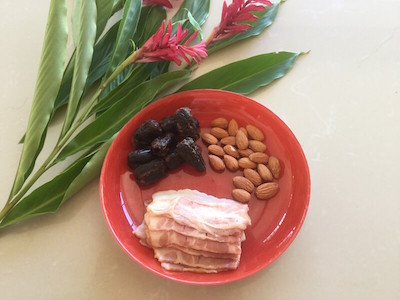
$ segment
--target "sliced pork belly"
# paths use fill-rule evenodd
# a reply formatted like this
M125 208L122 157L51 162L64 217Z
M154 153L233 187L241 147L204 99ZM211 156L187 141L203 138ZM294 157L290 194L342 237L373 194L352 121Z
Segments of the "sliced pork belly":
M142 244L153 249L155 257L159 260L164 269L176 271L186 271L204 273L214 273L237 268L240 260L241 250L241 242L245 240L244 230L251 222L248 213L248 206L229 199L221 199L192 190L182 190L176 191L172 190L153 194L153 201L147 205L143 223L136 228L134 232Z
M175 245L172 245L168 248L176 249L191 255L200 255L205 257L216 258L222 258L234 260L239 260L240 258L240 254L220 253L216 253L202 250L198 250L190 248L187 248Z
M239 263L239 260L226 259L222 258L213 258L196 255L191 255L176 249L170 248L154 248L155 257L161 262L170 263L199 268L206 269L225 269L223 270L232 269L236 269Z
M166 215L172 218L177 222L184 225L189 226L203 232L214 234L218 231L218 234L229 235L235 234L237 229L241 230L245 230L247 226L251 224L250 218L248 214L248 206L229 199L217 198L197 191L189 190L182 190L176 191L172 190L170 191L158 192L153 195L153 201L147 206L147 210L156 215Z
M180 234L174 231L158 231L148 230L146 233L147 237L146 241L148 245L158 248L162 247L166 247L172 245L176 245L187 248L192 248L192 249L208 251L209 252L220 253L241 254L241 242L233 243L223 243L210 240L203 240Z
M167 216L157 216L149 212L145 214L144 220L149 230L160 230L167 231L172 230L181 234L204 240L207 239L220 242L236 243L244 240L245 236L243 232L239 231L233 235L218 235L212 234L205 232L201 232L194 228L176 222L171 218Z
M225 271L226 270L209 269L205 269L201 268L191 267L183 265L171 263L162 262L161 265L164 269L171 271L187 272L202 273L217 273L221 271Z

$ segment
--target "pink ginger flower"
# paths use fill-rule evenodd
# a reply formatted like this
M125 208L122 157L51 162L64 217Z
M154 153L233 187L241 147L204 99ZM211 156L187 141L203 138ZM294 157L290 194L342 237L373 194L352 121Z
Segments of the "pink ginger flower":
M267 0L232 0L232 4L227 5L225 0L223 5L222 14L220 23L214 30L211 35L207 40L207 45L223 39L227 38L238 33L244 32L253 26L250 24L242 23L245 21L254 21L259 18L253 13L256 11L263 11L266 6L272 6L271 2Z
M170 20L167 28L165 31L165 20L158 31L146 41L146 42L137 52L136 62L152 62L165 60L174 62L178 65L181 65L182 59L191 64L190 57L198 64L203 60L201 59L207 57L206 45L203 41L196 45L190 46L188 44L195 39L198 33L196 30L186 41L184 41L188 34L188 29L182 30L180 23L178 25L176 34L172 34L172 25Z
M143 0L143 5L147 6L154 5L160 5L164 6L168 8L172 8L173 7L169 0Z

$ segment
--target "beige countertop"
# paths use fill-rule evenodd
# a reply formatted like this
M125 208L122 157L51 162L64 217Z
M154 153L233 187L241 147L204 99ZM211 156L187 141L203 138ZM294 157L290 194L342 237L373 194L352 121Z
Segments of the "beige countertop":
M108 230L101 211L97 181L93 182L63 206L58 213L34 219L0 233L0 299L230 299L400 299L400 198L399 194L400 102L400 0L363 0L345 1L291 0L283 4L272 27L259 36L213 55L197 69L196 76L232 61L261 53L283 50L311 52L300 58L286 77L251 95L283 119L296 135L306 154L311 172L312 190L309 210L303 227L294 242L276 262L249 278L227 285L208 287L189 286L170 281L150 273L134 262L120 249ZM21 149L18 141L25 130L33 93L49 4L48 0L29 0L13 1L1 0L0 5L0 89L1 93L0 112L0 205L4 204L12 184ZM204 29L206 34L219 19L222 1L212 0L210 17ZM50 129L49 142L55 142L56 132Z

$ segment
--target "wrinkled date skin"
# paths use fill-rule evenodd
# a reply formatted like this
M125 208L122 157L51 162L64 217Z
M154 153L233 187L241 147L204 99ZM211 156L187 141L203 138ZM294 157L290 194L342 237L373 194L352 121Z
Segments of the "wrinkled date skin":
M131 169L135 169L139 164L143 164L148 162L154 159L154 156L151 150L152 149L139 149L129 153L128 158L128 164Z
M149 147L154 139L160 136L162 136L162 130L160 124L155 120L152 120L152 119L145 122L140 126L138 128L135 132L134 135L134 142L138 149L139 148L144 148Z
M151 144L151 149L154 154L159 157L165 157L168 153L172 151L176 144L176 139L174 134L172 133L168 133L163 137L158 137L153 140Z
M191 112L189 108L185 107L186 108L181 108L176 111L174 117L175 115L177 129L179 134L183 137L190 137L195 141L200 138L199 131L199 124L197 120L191 115Z
M197 171L201 172L205 171L206 168L205 163L200 152L200 150L197 145L191 137L187 137L177 144L176 152L188 163L194 167Z
M182 157L176 152L172 152L164 158L164 160L169 170L175 169L181 165L184 161Z
M175 116L167 116L160 121L160 125L162 129L164 132L168 132L177 133L177 124Z
M135 168L134 173L136 179L139 185L148 185L153 183L157 181L166 175L167 171L167 168L165 164L162 160L158 159L157 159L138 166Z

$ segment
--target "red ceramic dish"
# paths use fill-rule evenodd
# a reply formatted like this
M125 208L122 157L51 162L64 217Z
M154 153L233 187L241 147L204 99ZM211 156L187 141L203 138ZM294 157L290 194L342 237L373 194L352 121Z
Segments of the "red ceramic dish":
M291 131L276 115L260 104L242 95L216 90L198 90L172 95L157 101L144 109L128 122L118 135L108 151L102 170L100 185L101 204L105 218L112 233L118 243L131 258L152 272L175 281L191 284L204 285L222 284L244 278L264 268L278 258L292 242L299 231L305 217L309 202L310 188L310 179L308 166L300 145ZM266 137L267 152L278 157L282 165L282 174L279 180L280 190L275 197L266 201L260 201L253 196L249 204L252 225L246 229L246 240L242 244L242 255L240 264L237 270L211 274L201 274L186 272L173 272L164 270L154 257L152 250L141 245L132 232L142 221L145 209L144 202L149 200L154 192L173 189L195 189L219 197L231 197L232 178L241 171L217 173L211 169L206 159L207 170L202 174L197 173L188 165L176 170L160 181L148 187L141 188L136 184L132 173L127 165L127 156L132 149L131 138L136 128L145 121L151 118L158 120L174 113L176 109L185 106L191 108L193 115L199 120L202 131L209 129L209 124L214 118L222 116L228 119L235 118L241 126L251 123L261 129ZM196 142L201 148L204 159L208 151L200 140Z

